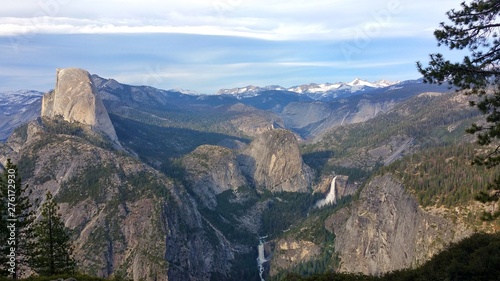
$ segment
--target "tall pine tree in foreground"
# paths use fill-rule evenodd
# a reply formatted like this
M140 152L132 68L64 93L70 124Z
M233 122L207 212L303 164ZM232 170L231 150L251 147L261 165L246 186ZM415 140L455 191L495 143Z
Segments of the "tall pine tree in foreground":
M41 215L38 221L35 222L32 228L32 237L30 245L30 266L37 274L50 276L65 273L73 273L75 265L72 255L72 248L67 228L63 224L60 214L58 212L59 209L50 192L47 192L45 200L42 206Z
M30 226L33 222L34 218L34 214L29 197L32 191L28 189L28 185L23 186L21 178L18 172L17 166L8 159L0 179L0 200L1 204L0 211L0 272L2 276L10 276L14 279L18 279L21 275L21 270L28 265L27 259L28 251L27 238Z
M489 152L478 156L473 163L480 165L484 165L489 168L500 165L500 0L473 0L468 2L462 2L459 10L452 9L447 14L450 23L442 22L440 27L434 33L439 45L447 46L451 50L456 50L467 53L460 62L452 62L439 53L430 55L429 65L424 67L421 63L417 61L417 68L424 77L425 82L441 84L447 82L467 95L471 95L477 97L470 103L486 115L486 120L481 124L473 124L467 131L473 134L477 134L477 142L481 145L489 147ZM476 197L481 201L496 201L500 199L500 178L489 186L491 192L483 192Z

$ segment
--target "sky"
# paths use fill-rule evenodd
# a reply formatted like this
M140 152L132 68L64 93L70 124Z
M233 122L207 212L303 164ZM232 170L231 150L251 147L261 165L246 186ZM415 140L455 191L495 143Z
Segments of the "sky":
M161 0L3 0L0 19L0 91L27 89L45 91L54 88L56 68L79 67L105 78L112 78L122 83L136 85L147 85L163 89L184 89L212 95L222 88L275 85L286 87L312 83L348 82L358 78L374 82L378 80L401 81L420 77L415 65L417 61L428 62L429 53L447 53L446 47L438 47L432 32L446 19L446 11L458 7L462 0L307 0L185 0L181 1Z

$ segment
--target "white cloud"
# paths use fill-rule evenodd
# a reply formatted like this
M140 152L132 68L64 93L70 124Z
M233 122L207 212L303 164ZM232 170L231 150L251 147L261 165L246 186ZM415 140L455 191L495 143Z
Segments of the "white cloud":
M168 23L156 21L155 24L145 24L139 23L135 20L128 21L124 20L104 19L94 20L67 18L39 17L34 18L0 18L0 36L11 36L35 34L104 34L147 33L177 33L207 35L236 36L271 40L287 38L291 36L282 33L279 37L271 30L266 30L250 29L244 26L237 26L231 27L207 25L184 25L180 26L168 25Z
M23 88L48 89L53 86L54 68L74 66L86 68L91 72L132 84L146 84L162 88L182 88L211 93L221 88L253 84L257 85L278 84L289 86L310 82L347 81L357 76L370 80L400 80L418 76L413 61L424 60L436 44L431 32L446 18L445 12L457 5L456 0L421 1L399 0L366 1L358 0L267 0L194 0L174 1L152 0L5 0L11 2L0 9L0 45L4 47L0 57L0 88ZM395 9L389 8L391 3L401 4ZM196 35L222 35L218 36L200 36Z
M312 1L292 0L285 1L213 0L197 0L171 1L149 0L138 1L96 0L81 1L71 0L31 0L27 1L14 1L0 12L0 35L9 36L30 33L84 34L89 33L178 33L235 36L273 40L325 39L336 40L352 39L354 33L360 31L376 37L421 36L432 24L435 28L445 17L444 12L456 6L455 1L449 0L439 2L427 0L416 1L395 0L377 1L317 0Z

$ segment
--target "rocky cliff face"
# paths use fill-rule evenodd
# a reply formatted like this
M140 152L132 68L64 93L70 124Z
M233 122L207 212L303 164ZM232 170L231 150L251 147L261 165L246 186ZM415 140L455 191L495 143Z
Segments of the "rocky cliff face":
M360 184L355 182L353 183L349 182L349 177L344 175L337 175L335 176L323 176L315 186L314 192L320 192L326 195L331 191L331 186L333 178L336 178L336 182L335 186L336 190L336 196L337 200L349 195L353 195L356 191Z
M397 182L389 175L375 177L361 192L359 199L348 208L343 208L326 220L325 227L335 233L335 249L341 261L339 270L349 272L360 272L374 275L422 264L445 247L448 243L457 241L470 235L472 231L438 216L427 213L420 208L415 198L406 192L401 184Z
M294 134L286 130L278 129L265 132L252 141L248 148L245 149L242 154L238 156L240 164L245 175L250 178L257 187L267 189L273 192L279 192L283 191L294 192L306 192L310 190L312 178L312 171L303 161L300 152L297 140Z
M254 188L276 192L311 192L312 172L302 159L296 136L292 132L276 128L286 127L305 137L321 135L327 128L368 120L393 108L398 92L393 97L379 99L376 95L341 99L331 103L307 102L298 96L275 91L257 99L237 100L233 97L193 96L141 86L130 86L95 76L91 79L86 71L78 69L58 70L55 90L44 97L41 119L14 133L4 145L0 143L0 162L9 157L22 166L23 180L33 188L35 197L41 198L49 189L61 204L65 225L74 230L75 254L83 272L107 277L114 275L139 280L236 280L231 274L254 265L257 241L255 237L274 234L265 233L265 219L281 212L282 194L274 198L267 193L263 197ZM269 242L275 249L273 260L269 262L271 275L290 270L304 262L328 258L326 264L334 264L334 243L343 271L377 274L422 263L448 243L467 235L470 231L458 223L451 223L440 215L423 211L399 183L388 176L374 178L353 202L345 208L326 213L307 212L307 220L300 222L293 213L293 222L277 231L281 236ZM325 164L346 167L370 167L379 160L391 163L412 146L413 137L389 134L391 139L354 148L347 157L337 159L337 153ZM71 125L105 136L119 146L108 111L126 150L120 152L84 136L61 130L51 131L48 126ZM421 122L430 115L418 113L430 106L394 107L399 116L388 124L399 123L403 115L412 116L407 123ZM180 159L187 177L175 181L155 169L162 169L173 159ZM357 143L348 138L347 125L339 129L339 138L321 142L324 151L337 149L343 143ZM336 185L336 198L355 194L360 183L347 183L346 178L338 175ZM316 190L328 194L334 171L325 171L316 186ZM299 200L287 202L306 202L307 194L293 194ZM371 131L362 135L377 135L381 129ZM256 138L247 146L247 136ZM354 127L353 131L362 129L362 125ZM176 153L161 153L172 150Z
M22 144L17 151L11 149L2 151L19 164L24 176L23 181L33 189L33 199L42 198L47 191L51 191L61 206L61 213L67 227L73 230L74 252L80 271L101 277L120 276L136 280L210 280L211 275L226 276L230 268L230 263L234 258L231 247L220 231L207 224L199 213L193 200L182 186L176 185L164 175L144 164L132 157L93 145L78 137L61 134L56 135L46 132L43 123L30 123L31 129L26 128L28 137L24 138L15 133L5 145Z
M233 249L224 234L202 217L195 202L182 185L174 182L163 174L122 151L117 151L106 143L95 141L92 134L80 134L80 129L98 134L114 142L116 148L119 144L113 126L88 73L80 69L62 69L57 72L58 76L55 91L44 96L42 106L42 117L16 130L0 148L0 160L10 158L19 165L24 182L32 188L32 202L44 197L46 191L51 191L60 205L65 225L73 231L74 254L78 264L79 271L103 277L118 276L136 280L209 280L215 276L227 279L234 256ZM217 191L237 185L237 181L215 173L215 181L227 182L227 186L217 186ZM221 148L219 161L226 161L231 157L225 154L228 150ZM203 155L203 147L198 152Z
M191 183L193 190L201 200L200 201L208 207L213 209L216 204L216 200L215 195L219 194L224 191L231 189L235 190L239 187L247 184L246 180L239 168L236 159L236 154L230 149L218 146L208 145L202 145L183 158L183 166L186 167L188 178Z
M101 99L89 73L84 70L76 68L57 69L56 85L53 92L44 95L42 105L41 116L51 118L61 116L64 120L72 123L75 122L89 126L95 132L102 134L111 140L116 146L120 146L117 136L106 109L103 104Z
M386 112L392 109L396 104L395 100L391 100L382 102L373 102L369 100L362 99L358 102L357 106L356 111L351 114L346 118L348 123L361 123L373 118L377 116L378 114Z
M283 120L278 116L274 113L269 111L259 110L250 106L245 105L241 103L238 103L231 106L226 109L228 113L231 113L237 115L231 118L230 123L236 128L241 131L246 135L254 137L264 132L271 130L275 128L284 128L285 126Z
M318 257L321 252L321 248L312 242L311 241L299 240L289 238L287 239L281 239L277 241L275 246L274 253L273 257L271 261L270 274L271 276L275 276L278 272L284 270L288 270L302 262L305 262Z
M201 204L211 209L215 208L217 204L216 195L230 189L234 191L243 186L253 186L257 188L264 188L274 192L286 191L291 192L306 192L310 190L312 179L312 170L303 163L296 137L289 131L279 129L265 132L257 137L252 143L238 153L238 151L219 146L209 145L203 145L198 147L192 152L182 158L182 165L186 170L187 178L191 185L191 189L197 196Z
M307 138L319 137L330 129L343 125L364 122L390 110L397 104L394 100L386 100L377 102L365 99L361 99L357 103L345 99L331 103L327 103L318 101L310 102L293 102L287 105L279 114L283 119L286 127L300 133L302 137Z

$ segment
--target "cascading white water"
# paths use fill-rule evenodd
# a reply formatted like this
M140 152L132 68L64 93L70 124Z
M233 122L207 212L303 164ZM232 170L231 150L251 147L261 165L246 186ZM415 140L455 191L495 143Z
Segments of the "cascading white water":
M263 239L267 237L267 236L265 237L261 237L259 238L258 253L258 257L257 259L259 274L261 281L265 281L263 278L264 268L263 264L268 261L265 259L264 243Z
M317 208L323 207L325 205L332 203L336 204L336 180L337 176L335 176L332 180L330 190L325 199L322 199L317 202L316 205Z
M266 261L265 256L264 249L264 245L262 241L261 241L258 247L258 258L260 263L264 263Z

